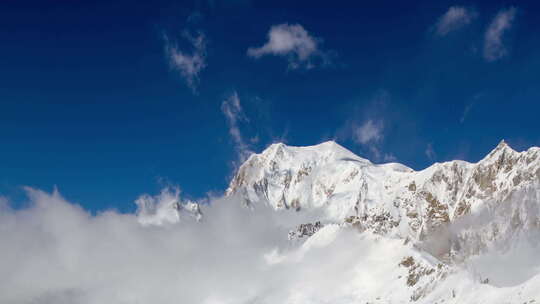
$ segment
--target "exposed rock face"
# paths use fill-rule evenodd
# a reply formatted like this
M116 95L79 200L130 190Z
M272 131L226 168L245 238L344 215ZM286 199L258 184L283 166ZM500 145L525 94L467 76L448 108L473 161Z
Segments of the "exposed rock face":
M290 240L295 240L305 238L307 238L313 235L323 227L323 226L320 221L317 221L313 223L309 223L301 224L293 230L289 231L288 238Z
M414 290L411 296L411 301L416 301L423 297L435 287L436 283L444 279L448 275L449 271L448 267L442 263L438 263L435 265L431 265L423 260L418 260L411 256L406 256L398 265L407 269L407 276L405 277L406 285L414 289Z
M518 192L528 191L540 183L540 148L532 148L523 152L516 152L503 141L479 163L456 161L435 164L421 171L416 171L398 163L375 164L354 154L334 142L326 142L315 146L301 147L292 147L281 144L274 144L261 153L252 155L241 167L231 182L227 194L240 193L247 204L262 202L267 203L277 210L290 210L317 209L323 212L322 221L341 223L353 222L365 229L381 234L388 234L417 241L422 241L462 218L474 216L486 208L492 208L502 204ZM527 213L519 207L511 208L513 227L498 223L490 224L488 233L494 238L500 238L513 230L539 225L540 221L536 214ZM438 249L437 255L450 255L451 248L459 245L450 243L443 249ZM462 243L473 236L464 233Z

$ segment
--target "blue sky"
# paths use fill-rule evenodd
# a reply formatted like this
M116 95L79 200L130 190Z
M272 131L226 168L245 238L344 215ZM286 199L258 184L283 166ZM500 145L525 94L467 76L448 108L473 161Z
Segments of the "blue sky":
M165 185L178 185L186 197L197 198L224 190L237 164L251 152L259 152L272 142L283 141L291 145L309 145L332 139L373 162L397 161L419 170L436 161L456 159L478 161L503 138L518 151L539 144L540 80L540 4L536 1L357 1L314 2L310 1L211 1L156 1L145 3L98 1L4 1L0 6L0 79L0 196L21 197L23 184L50 191L56 185L63 195L91 210L114 208L129 212L138 194L157 191Z

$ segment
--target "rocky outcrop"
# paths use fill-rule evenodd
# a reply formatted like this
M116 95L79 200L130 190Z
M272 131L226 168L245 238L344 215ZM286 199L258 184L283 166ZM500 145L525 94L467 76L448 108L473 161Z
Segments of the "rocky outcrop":
M323 227L323 226L320 221L317 221L313 223L309 223L301 224L298 226L293 230L289 231L288 235L288 239L291 240L296 240L304 238L307 238L313 235Z

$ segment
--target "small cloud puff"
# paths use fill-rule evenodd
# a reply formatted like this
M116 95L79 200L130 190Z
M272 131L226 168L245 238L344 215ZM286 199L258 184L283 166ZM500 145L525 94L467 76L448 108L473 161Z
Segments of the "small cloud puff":
M472 9L460 6L452 6L447 10L445 14L440 17L438 21L435 25L434 31L437 36L445 36L451 32L455 31L471 23L476 16L477 16L476 12Z
M358 126L353 126L353 132L352 136L353 140L356 144L360 145L369 150L375 160L382 160L386 162L392 162L398 160L393 154L389 153L385 153L383 154L380 148L380 145L384 138L384 120L379 120L369 119L365 121L365 122Z
M321 60L325 63L328 63L328 55L320 49L321 39L313 36L304 29L304 27L298 24L281 24L272 26L268 34L268 41L262 46L249 48L247 52L248 56L255 58L259 58L266 55L285 56L289 62L289 69L295 69L302 67L311 68L315 66L314 61Z
M365 122L359 127L355 131L354 136L354 140L358 143L363 144L367 144L371 142L376 142L380 141L383 137L383 128L384 126L382 121L374 121L370 119Z

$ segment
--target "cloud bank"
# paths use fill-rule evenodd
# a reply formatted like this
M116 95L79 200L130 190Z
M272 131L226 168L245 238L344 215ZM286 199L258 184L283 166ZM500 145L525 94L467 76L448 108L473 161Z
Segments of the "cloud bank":
M289 68L294 69L302 67L311 68L315 66L315 61L320 60L324 62L328 61L328 56L320 48L321 39L313 36L304 29L304 27L298 24L279 24L271 27L268 33L268 41L262 46L249 48L247 52L248 56L255 58L259 58L268 55L270 55L286 57L289 63Z
M178 71L187 84L195 94L197 91L197 86L199 82L199 73L207 66L206 61L206 36L201 32L199 32L194 36L187 31L183 33L183 37L188 41L192 49L192 52L181 51L177 44L170 41L170 40L166 35L165 38L166 44L165 49L169 64L172 69Z
M51 194L28 188L30 206L23 210L0 209L0 302L14 304L49 304L76 303L80 304L175 303L327 303L355 291L355 284L342 284L360 275L353 265L376 259L389 248L364 250L372 241L362 241L359 234L330 225L322 229L321 235L305 243L292 243L287 240L287 231L297 224L311 220L308 213L276 212L259 205L253 209L244 208L234 197L210 199L209 203L201 207L204 217L202 222L186 218L174 224L167 222L160 226L141 224L139 216L108 211L92 215L80 207L67 201L57 191ZM150 209L169 205L171 199L177 197L174 191L146 201L145 206ZM365 278L374 270L365 267ZM371 266L380 269L380 264L373 262Z
M485 60L492 62L492 61L496 61L508 55L508 49L503 40L505 35L509 32L513 25L516 16L517 10L514 6L509 8L502 10L496 15L488 27L484 37L484 46L483 53Z

